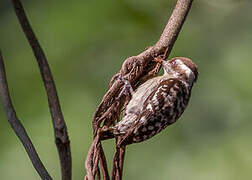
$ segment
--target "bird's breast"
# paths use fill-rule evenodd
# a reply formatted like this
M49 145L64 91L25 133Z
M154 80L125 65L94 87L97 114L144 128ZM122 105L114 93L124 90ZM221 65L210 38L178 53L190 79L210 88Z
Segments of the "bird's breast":
M131 99L126 108L126 114L128 114L132 113L136 115L137 115L142 111L143 105L146 100L153 91L163 79L163 76L160 76L153 78L147 81L143 84L137 88Z

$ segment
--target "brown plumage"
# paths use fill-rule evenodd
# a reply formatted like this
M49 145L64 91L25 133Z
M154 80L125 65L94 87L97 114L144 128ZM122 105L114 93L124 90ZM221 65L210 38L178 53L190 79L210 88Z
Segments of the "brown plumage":
M192 87L198 76L197 66L188 58L178 57L167 61L163 61L164 75L156 77L149 80L137 88L135 92L133 93L130 101L126 107L125 113L120 122L107 130L110 135L123 137L122 143L125 144L137 143L151 138L169 125L175 122L181 115L184 111L189 101Z

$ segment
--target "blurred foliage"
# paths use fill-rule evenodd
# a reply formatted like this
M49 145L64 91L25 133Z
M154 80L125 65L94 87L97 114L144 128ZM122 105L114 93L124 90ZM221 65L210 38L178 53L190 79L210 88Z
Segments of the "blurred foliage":
M124 175L126 179L159 179L226 180L251 179L252 160L251 156L252 148L251 139L252 95L251 70L252 18L251 14L252 2L248 0L203 0L199 1L195 0L191 11L176 43L170 57L177 56L191 57L198 65L200 74L198 81L194 88L190 104L180 121L152 139L146 142L129 146L127 152ZM159 0L120 0L92 1L88 0L54 1L23 0L23 4L33 27L48 58L56 83L71 142L73 162L73 180L80 179L84 176L84 161L87 151L92 139L91 121L92 115L106 90L110 77L119 70L122 63L125 58L139 53L149 46L156 42L168 19L175 1ZM55 179L60 179L59 161L56 148L54 144L52 126L47 104L47 100L37 65L9 1L0 1L0 45L5 61L10 90L17 113L20 119L25 126L44 164ZM0 105L0 173L2 179L40 179L33 168L24 149L11 129ZM114 141L110 141L104 143L108 150ZM107 151L110 158L113 152Z

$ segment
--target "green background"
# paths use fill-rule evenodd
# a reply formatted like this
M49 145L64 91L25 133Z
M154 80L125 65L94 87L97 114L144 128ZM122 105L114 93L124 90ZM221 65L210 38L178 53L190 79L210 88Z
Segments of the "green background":
M192 58L199 67L199 79L193 89L191 101L187 109L179 121L151 139L143 143L129 146L127 150L124 174L124 179L165 179L180 180L184 179L193 180L244 180L252 178L252 142L251 137L252 117L252 59L252 17L251 12L252 2L248 0L195 0L190 13L170 56L183 56ZM67 126L71 142L73 165L73 180L82 179L85 174L84 167L84 162L92 137L91 122L93 113L107 89L110 78L119 70L124 59L142 52L145 48L154 44L158 39L176 1L162 0L64 0L23 0L23 4L35 32L46 54L53 73ZM52 126L45 93L37 65L31 50L18 23L10 2L0 0L0 47L4 57L11 96L18 115L30 136L42 160L54 179L60 179L60 172L58 156L54 141ZM1 179L21 180L34 179L40 179L29 160L27 154L8 124L2 106L0 106L0 169ZM113 141L104 143L108 158L111 159Z

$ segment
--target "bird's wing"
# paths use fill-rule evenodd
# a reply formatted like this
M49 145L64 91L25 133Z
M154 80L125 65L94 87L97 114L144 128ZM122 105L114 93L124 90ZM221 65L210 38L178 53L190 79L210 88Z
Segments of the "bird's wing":
M149 133L148 131L144 131L140 130L149 126L153 126L155 128L159 128L154 126L150 123L154 123L161 119L161 113L165 114L167 119L168 119L172 116L180 116L174 113L181 113L177 111L175 112L175 109L180 108L180 106L186 106L189 98L188 92L184 84L179 80L174 78L171 78L161 81L145 101L143 105L144 105L143 111L140 113L135 123L130 129L123 139L128 139L128 141L132 141L127 137L133 137L136 133L143 136L144 136L145 133ZM181 111L185 110L181 107Z
M161 110L167 107L171 106L175 108L176 103L179 101L185 101L189 99L189 96L188 91L184 84L179 80L175 78L170 78L159 83L155 90L153 91L144 103L144 109L151 111L155 115L159 114ZM186 102L180 102L184 104Z

